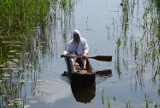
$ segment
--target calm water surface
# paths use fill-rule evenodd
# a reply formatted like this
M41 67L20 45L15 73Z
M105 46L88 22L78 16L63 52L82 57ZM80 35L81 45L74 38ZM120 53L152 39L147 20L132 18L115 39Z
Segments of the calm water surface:
M138 66L139 61L135 61L133 54L133 49L132 44L141 37L143 33L138 26L139 20L142 16L143 9L141 0L138 6L136 0L133 15L129 15L128 28L125 36L124 29L122 32L122 23L123 15L122 10L120 5L120 1L114 0L110 1L104 0L78 0L74 8L73 13L70 17L65 15L63 24L59 22L47 21L49 26L46 31L50 38L48 43L49 45L46 55L39 55L39 61L41 65L41 70L36 70L38 73L35 78L42 80L40 82L35 84L27 83L23 89L26 99L26 104L30 104L32 108L102 108L107 107L109 99L111 108L125 108L127 103L133 108L144 108L146 105L145 96L146 94L148 100L158 103L160 102L160 96L158 95L159 85L152 82L152 74L153 70L149 63L145 68L145 75L136 74ZM92 65L95 70L112 69L112 76L107 78L101 77L97 77L95 87L90 88L93 94L92 97L88 103L80 102L77 101L72 92L71 86L67 78L60 75L67 70L65 62L63 58L60 58L60 56L64 50L66 44L71 38L71 33L74 28L81 30L81 35L87 39L90 47L90 55L112 55L112 62L103 62L90 59ZM124 40L120 50L117 51L116 41L119 36L122 36ZM104 100L104 104L102 104L102 90L103 92ZM51 17L55 11L51 9ZM132 11L131 9L128 11ZM72 22L69 24L68 22Z

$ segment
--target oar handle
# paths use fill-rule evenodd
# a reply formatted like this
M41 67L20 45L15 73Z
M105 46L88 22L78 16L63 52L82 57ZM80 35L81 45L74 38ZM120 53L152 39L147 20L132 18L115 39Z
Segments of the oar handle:
M71 58L75 57L80 58L84 56L79 56L67 55L61 55L61 58L66 57L70 57Z

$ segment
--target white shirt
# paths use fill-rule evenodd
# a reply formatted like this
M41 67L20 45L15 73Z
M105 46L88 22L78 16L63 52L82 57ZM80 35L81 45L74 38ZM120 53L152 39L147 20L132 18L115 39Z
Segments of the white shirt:
M76 51L78 55L83 55L84 52L88 53L89 51L89 47L87 42L85 38L80 37L80 41L81 42L77 43L74 41L73 40L73 39L70 41L66 47L66 49L67 53L72 55L76 55Z

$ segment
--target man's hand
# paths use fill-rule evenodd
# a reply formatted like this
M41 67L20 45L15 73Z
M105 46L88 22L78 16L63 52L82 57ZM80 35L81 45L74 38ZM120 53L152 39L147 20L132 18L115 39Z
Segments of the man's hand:
M87 53L85 51L82 56L84 57L82 58L86 58L87 57Z

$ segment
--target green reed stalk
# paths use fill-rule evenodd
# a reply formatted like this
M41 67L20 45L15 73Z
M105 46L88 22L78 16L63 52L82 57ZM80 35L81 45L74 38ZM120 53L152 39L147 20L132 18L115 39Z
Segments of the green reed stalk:
M155 45L152 50L152 57L154 60L157 54L157 48L156 50Z
M61 0L60 3L61 8L65 11L66 11L67 5L67 0Z
M160 68L157 73L160 77ZM160 93L160 88L159 91Z
M46 22L46 16L48 12L50 5L49 7L50 0L6 0L1 0L0 3L1 8L0 9L0 14L1 14L0 18L0 22L1 26L0 27L0 31L4 34L9 33L7 34L15 33L21 31L19 32L31 31L33 30L35 26L43 24L47 23Z
M118 48L119 46L120 48L120 46L122 43L120 38L119 36L116 42Z
M102 98L102 104L104 105L105 104L104 93L104 89L102 89L101 100Z
M70 13L70 12L73 8L74 2L73 0L60 0L60 6L62 10L63 10L65 14Z
M111 104L109 96L108 99L108 108L110 108Z
M2 48L0 46L0 58L2 58Z

